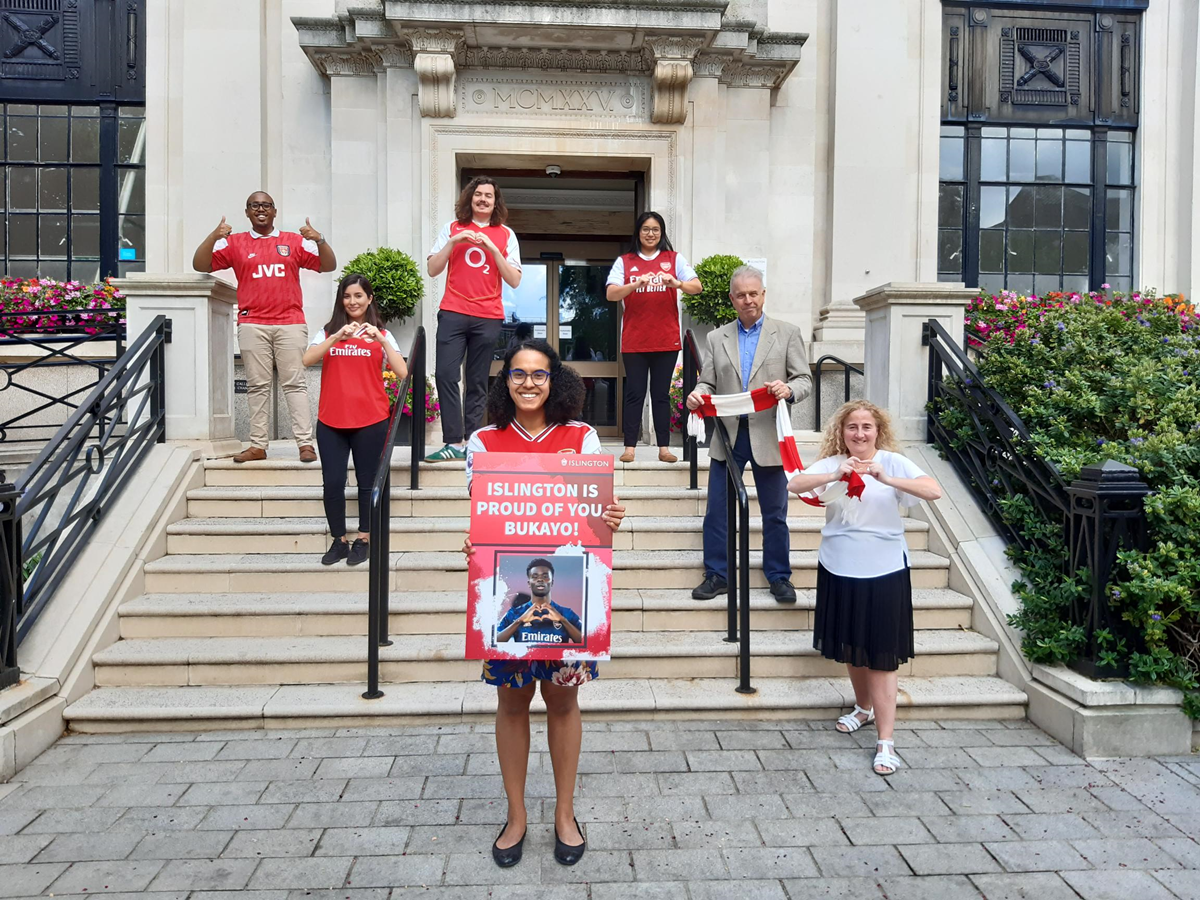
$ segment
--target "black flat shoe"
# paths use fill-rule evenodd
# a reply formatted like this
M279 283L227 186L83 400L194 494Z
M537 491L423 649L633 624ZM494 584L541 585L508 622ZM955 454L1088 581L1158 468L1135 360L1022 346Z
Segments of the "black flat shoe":
M497 865L503 868L515 866L521 860L523 853L523 845L527 832L523 834L521 840L515 845L509 848L503 849L498 848L497 843L508 827L506 822L492 847L493 858Z
M555 828L555 842L554 857L557 862L565 866L572 866L579 862L586 850L586 838L580 845L569 845L562 842L558 837L557 828ZM576 818L575 824L581 835L583 834Z

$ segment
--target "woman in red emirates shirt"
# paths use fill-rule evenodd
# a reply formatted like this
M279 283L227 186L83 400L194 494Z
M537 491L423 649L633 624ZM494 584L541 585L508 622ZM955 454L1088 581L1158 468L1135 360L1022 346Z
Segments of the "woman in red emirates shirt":
M369 280L360 274L345 275L338 287L331 319L314 337L302 359L306 367L322 362L321 386L316 433L322 466L324 510L333 540L321 563L329 566L345 558L349 565L357 565L368 559L370 494L387 436L391 408L382 377L385 363L401 381L409 371L394 339L382 326ZM359 507L359 533L352 546L346 542L345 491L348 461L352 452L355 464Z
M621 349L625 370L623 419L624 451L620 458L624 463L634 462L634 450L638 439L649 376L651 408L660 461L674 463L678 459L669 449L670 427L669 390L681 344L678 291L698 295L703 289L698 277L683 255L674 250L667 236L665 223L660 213L643 212L636 221L630 251L616 260L607 279L606 296L609 301L623 302Z

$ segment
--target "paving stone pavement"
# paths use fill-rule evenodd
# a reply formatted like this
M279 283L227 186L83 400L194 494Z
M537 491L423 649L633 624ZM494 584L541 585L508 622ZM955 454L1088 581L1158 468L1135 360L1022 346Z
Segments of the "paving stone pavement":
M568 900L681 900L827 898L842 900L1117 900L1200 900L1200 762L1190 757L1084 762L1025 721L902 722L896 744L907 765L888 780L870 772L874 729L838 736L826 721L587 721L576 808L590 845L578 867L562 868L552 859L553 784L543 725L535 724L528 789L530 825L523 862L509 871L496 868L488 851L505 815L490 724L182 734L68 735L0 789L0 898L134 894L163 900L247 897L257 900L483 900L490 897Z

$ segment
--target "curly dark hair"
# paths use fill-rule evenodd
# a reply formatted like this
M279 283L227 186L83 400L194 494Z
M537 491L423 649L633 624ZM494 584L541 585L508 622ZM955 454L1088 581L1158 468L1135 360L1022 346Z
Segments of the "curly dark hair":
M495 197L495 203L489 223L492 227L504 224L507 220L508 212L500 186L493 177L481 175L472 178L463 189L455 205L455 213L456 221L460 224L470 224L473 220L472 202L474 193L480 185L489 185L493 186Z
M555 350L545 339L531 338L510 344L506 352L501 370L493 381L488 396L487 409L490 422L501 429L507 428L515 418L516 409L510 393L508 376L513 358L522 350L531 350L545 355L550 361L550 389L544 407L547 425L559 425L577 419L581 413L586 393L582 379L574 369L564 364Z

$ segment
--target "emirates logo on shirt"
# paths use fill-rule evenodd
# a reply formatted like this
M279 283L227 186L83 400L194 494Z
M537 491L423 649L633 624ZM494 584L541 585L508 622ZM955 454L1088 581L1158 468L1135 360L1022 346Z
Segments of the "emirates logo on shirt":
M329 355L334 356L359 357L370 357L372 354L369 349L351 345L341 347L335 346L329 350Z

